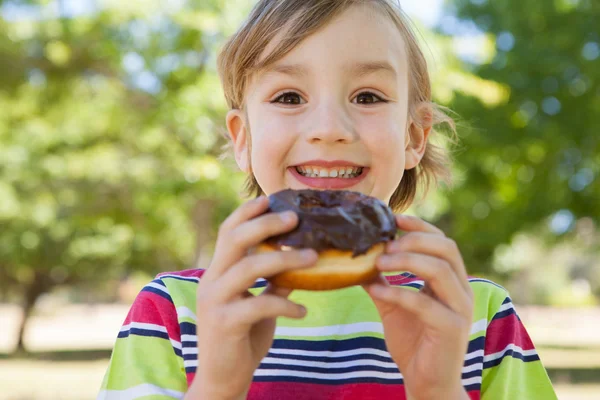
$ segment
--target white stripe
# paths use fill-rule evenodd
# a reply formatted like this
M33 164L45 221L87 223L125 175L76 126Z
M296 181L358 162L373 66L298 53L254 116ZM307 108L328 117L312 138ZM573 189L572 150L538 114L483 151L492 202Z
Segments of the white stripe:
M198 350L197 346L194 346L188 347L187 346L182 349L182 353L183 355L198 354Z
M314 372L278 370L261 369L257 369L254 374L254 376L287 376L323 379L330 380L347 379L367 377L385 379L402 379L402 374L393 372L388 373L376 371L359 371L335 374L327 373L318 373Z
M317 368L345 368L370 365L371 366L376 366L386 368L397 368L397 365L392 361L388 362L366 359L357 360L341 362L330 362L310 361L290 359L285 359L266 357L262 361L262 363L293 365Z
M391 360L386 362L368 359L363 359L341 362L330 362L312 361L289 359L284 359L269 357L265 357L262 361L262 363L278 364L283 365L284 370L287 365L293 365L317 368L346 368L362 366L375 366L385 368L397 368L397 365ZM478 370L482 370L482 363L477 363L472 365L463 367L462 372L464 374Z
M181 343L173 339L169 338L170 341L172 345L175 349L182 350L182 346Z
M383 333L382 323L376 322L360 322L360 323L315 327L277 327L274 335L285 336L307 336L311 337L322 336L337 336L368 332Z
M166 274L168 275L163 275L159 276L160 279L167 278L171 278L189 281L194 282L199 282L199 278L197 277L191 277L175 275L171 274Z
M483 370L483 366L482 363L474 363L474 364L467 366L463 366L462 371L463 375L464 374L472 372L479 370Z
M135 322L131 322L130 324L124 325L122 326L120 330L121 332L128 331L132 328L148 330L157 331L165 333L167 333L167 331L166 327L160 325L154 324Z
M197 342L197 335L194 335L184 334L182 335L181 336L181 341L184 342L193 342L195 345Z
M482 349L478 350L476 350L465 355L465 361L467 361L477 357L483 357L484 355L484 350Z
M524 356L528 356L537 354L535 349L525 350L515 344L511 343L505 347L502 351L484 356L484 362L492 361L500 358L504 356L507 351L511 350L515 353L518 353Z
M482 378L481 376L478 376L469 378L465 379L462 379L462 385L465 386L471 385L474 384L481 384L482 382Z
M406 283L399 282L397 285L399 286L403 286L412 285L414 284L422 286L424 285L424 281L422 280L416 280L414 281L413 281ZM394 286L396 285L395 283Z
M509 303L504 304L498 309L497 313L510 309L514 308L512 303L511 302L507 302Z
M186 317L193 319L195 321L197 321L197 317L195 313L190 309L189 308L184 306L181 306L176 308L176 311L179 316Z
M366 354L377 355L383 357L390 357L389 352L377 349L365 348L355 349L335 352L331 351L311 351L307 350L285 349L281 349L273 348L268 351L273 354L277 354L296 355L300 356L323 357L333 358L336 357L343 357Z
M167 294L169 294L169 293L166 287L155 282L151 282L147 284L146 287L151 287L159 290Z
M290 377L313 378L327 380L337 380L359 378L368 378L366 377L384 379L401 379L403 378L401 373L390 373L375 371L359 371L343 373L338 373L334 374L330 373L323 373L300 371L257 369L254 374L254 376L279 376ZM462 382L463 386L477 383L481 383L481 377L471 377L473 378L463 379Z
M482 319L473 323L471 328L470 335L472 335L476 333L481 332L486 330L488 325L487 319Z
M131 400L147 396L158 395L167 396L176 399L183 399L185 393L169 389L165 389L155 385L149 384L143 384L124 390L104 390L99 393L97 400Z

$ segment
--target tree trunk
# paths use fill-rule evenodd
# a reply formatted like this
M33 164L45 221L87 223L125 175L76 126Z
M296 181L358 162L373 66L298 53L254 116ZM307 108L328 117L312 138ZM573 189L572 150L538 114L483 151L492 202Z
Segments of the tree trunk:
M32 313L38 298L48 290L48 286L42 282L47 278L36 275L36 278L27 288L25 292L25 297L23 305L23 314L18 333L18 341L15 353L25 353L26 351L24 344L24 335L27 324Z
M211 229L211 221L215 206L215 201L212 199L202 199L197 202L193 211L193 221L196 232L196 243L195 268L207 268L211 260L211 256L207 250L207 245L211 243L214 238Z

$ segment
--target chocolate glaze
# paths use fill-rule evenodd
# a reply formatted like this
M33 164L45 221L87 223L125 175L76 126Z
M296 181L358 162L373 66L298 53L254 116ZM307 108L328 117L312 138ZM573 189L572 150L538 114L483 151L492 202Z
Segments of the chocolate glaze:
M269 198L269 207L271 212L293 211L297 213L299 218L299 224L293 231L269 238L266 242L274 246L289 246L295 248L312 248L318 251L332 248L341 250L352 251L354 257L367 252L374 244L394 239L396 232L395 219L391 209L378 199L357 192L340 191L297 190L288 189L272 194Z

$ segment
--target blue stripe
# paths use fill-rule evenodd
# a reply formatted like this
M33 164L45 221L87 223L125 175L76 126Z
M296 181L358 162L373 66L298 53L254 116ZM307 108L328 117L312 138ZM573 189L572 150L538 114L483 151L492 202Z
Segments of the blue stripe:
M179 324L180 328L180 334L183 335L196 335L196 324L194 323L186 322L182 322Z
M479 391L481 389L481 385L479 384L474 384L465 386L464 387L467 392L474 391Z
M252 289L258 288L262 288L267 286L268 282L265 280L266 281L256 282L255 283L251 288Z
M514 308L509 308L511 309L504 310L495 314L492 320L495 320L500 319L506 317L510 315L516 314Z
M126 338L131 335L149 337L155 337L163 339L169 340L169 337L167 333L158 331L144 329L136 328L131 328L127 331L122 331L118 333L118 338ZM177 356L182 357L182 350L174 347L172 348Z
M499 365L505 357L511 357L522 360L524 362L531 362L540 360L539 355L535 354L533 355L525 356L519 352L516 352L511 349L508 349L501 358L486 362L484 362L483 367L485 369L491 368Z
M173 303L173 301L170 295L167 293L159 289L153 287L147 286L145 286L142 290L142 292L150 292L158 295L164 298L170 302Z
M393 360L389 357L371 354L359 354L348 356L338 357L334 354L331 356L312 356L289 354L283 354L273 353L269 352L267 356L270 357L282 359L299 360L305 361L322 362L326 363L329 362L341 362L361 360L372 360L384 362L393 362Z
M510 297L506 297L502 304L503 305L511 302L512 301Z
M342 340L324 340L320 341L304 340L275 339L271 348L316 351L343 351L364 348L379 349L377 350L387 351L384 340L382 339L370 337L361 337Z
M403 284L401 283L396 286L405 287L410 287L418 289L421 289L424 285L425 284L419 283L413 283Z

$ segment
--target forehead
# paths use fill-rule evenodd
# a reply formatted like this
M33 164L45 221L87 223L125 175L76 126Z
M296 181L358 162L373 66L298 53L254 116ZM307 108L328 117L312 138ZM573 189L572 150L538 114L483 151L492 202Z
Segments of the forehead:
M280 59L263 66L255 71L254 78L259 79L273 75L282 74L300 78L308 76L313 68L320 69L325 66L334 68L342 74L358 78L368 75L377 74L395 79L405 74L407 64L405 39L399 29L391 19L380 11L366 6L355 6L348 9L328 23L315 33L305 38ZM289 25L268 44L259 59L258 65L281 46L281 39L290 33Z

